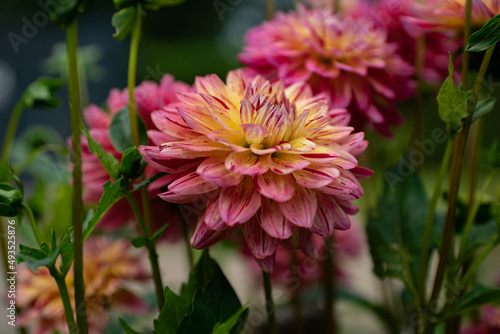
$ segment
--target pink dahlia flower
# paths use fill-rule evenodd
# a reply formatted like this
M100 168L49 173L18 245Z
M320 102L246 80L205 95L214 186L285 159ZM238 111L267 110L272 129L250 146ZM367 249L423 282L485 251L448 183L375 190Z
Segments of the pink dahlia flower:
M465 26L465 12L466 0L427 0L423 3L414 5L416 17L409 17L404 20L408 27L408 31L412 31L417 34L430 30L453 32L459 33L463 31ZM473 29L477 29L481 27L490 19L500 13L500 0L472 0L472 6L471 21Z
M149 278L142 265L139 257L131 253L130 241L126 240L111 240L104 238L91 238L84 244L84 264L85 298L90 334L102 334L108 323L110 315L110 310L137 313L148 311L148 306L125 286L126 282L143 281ZM69 333L62 302L57 284L46 267L42 267L35 274L24 264L18 267L19 274L17 284L17 305L23 310L18 319L18 326L31 326L31 334L51 334L57 331L61 333ZM73 271L71 268L66 278L71 304L74 305Z
M465 334L500 334L500 307L496 306L486 306L482 308L482 318L478 323L473 323L465 330L460 333Z
M313 236L319 249L319 258L309 258L297 252L297 275L301 282L297 282L293 277L291 270L292 261L291 254L286 248L279 247L276 253L273 273L271 276L272 283L283 285L289 290L302 289L308 288L322 281L324 274L324 266L323 262L326 258L326 254L324 246L325 239L318 235L314 234ZM337 279L342 283L348 283L348 277L345 268L346 263L358 257L365 242L365 237L363 231L354 219L350 229L346 231L338 231L334 232L335 237L334 252ZM258 277L260 274L260 269L257 265L253 265L251 271ZM245 250L245 254L250 253Z
M359 167L355 157L364 151L367 145L363 133L352 133L354 128L347 126L349 116L345 110L329 108L327 99L322 96L314 96L309 86L303 83L297 83L285 89L282 81L270 82L259 76L250 81L242 71L232 71L228 75L225 83L215 75L195 79L196 93L180 93L181 104L176 109L169 108L153 113L152 119L168 141L159 146L141 146L140 150L145 160L153 167L161 171L183 174L169 185L169 190L159 195L164 200L176 203L194 203L198 223L191 241L194 248L201 249L217 243L241 226L246 241L253 255L265 270L271 271L275 253L280 243L288 247L301 248L307 255L317 256L313 233L325 236L331 235L334 229L347 229L351 226L348 214L356 213L357 208L351 201L364 195L357 178L370 176L372 171Z
M174 81L173 76L165 75L159 85L153 82L144 82L136 88L135 93L136 102L138 106L138 112L148 129L156 129L151 117L153 111L161 109L166 106L178 103L177 93L191 91L190 87L186 84ZM128 90L113 89L110 93L107 103L109 113L95 105L91 105L84 111L84 117L92 138L101 144L106 152L111 153L120 161L123 154L115 149L108 134L113 115L128 105ZM103 184L111 179L96 157L90 152L86 138L82 136L82 165L84 189L83 199L87 204L94 205L98 203L103 191ZM171 182L173 176L168 176L160 179L149 186L149 191L151 200L150 204L155 226L161 226L168 222L170 224L164 235L167 240L172 241L179 239L181 235L180 222L180 217L175 207L160 200L156 195ZM123 225L135 218L126 199L122 199L111 208L101 220L100 228L113 229ZM152 167L148 167L145 172L148 178L158 172ZM153 137L149 139L156 144L163 142L163 138Z
M330 10L310 10L300 7L298 13L278 13L275 19L250 30L246 37L246 45L239 57L239 61L272 80L280 79L287 85L304 81L310 84L315 94L325 92L330 97L332 105L337 108L347 108L352 116L352 124L358 129L366 123L371 123L381 134L390 135L389 125L398 125L403 121L393 102L411 96L414 85L410 78L414 71L412 66L404 61L397 53L398 45L388 42L386 30L371 23L360 22L346 17L335 16Z
M403 1L397 0L391 0L371 1L365 0L349 10L347 15L363 22L367 19L372 21L378 26L387 29L387 40L398 45L397 53L408 63L413 65L416 63L417 51L417 38L404 29L403 20L414 15L413 6L419 2L418 0ZM442 32L428 31L425 35L426 44L425 53L425 57L424 80L431 83L441 83L448 74L448 65L449 59L448 52L455 52L460 48L460 43L450 38L451 36Z

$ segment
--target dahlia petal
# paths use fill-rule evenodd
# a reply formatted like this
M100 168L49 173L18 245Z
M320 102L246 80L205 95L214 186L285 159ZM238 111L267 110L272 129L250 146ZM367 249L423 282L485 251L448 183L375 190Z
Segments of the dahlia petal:
M192 150L185 148L190 145L186 143L186 147L183 147L183 142L168 142L160 145L160 153L164 156L168 157L172 159L192 159L203 158L211 155L213 151L223 151L223 148L206 147L202 146L197 146L196 149L198 150Z
M279 245L280 240L272 237L263 230L260 225L255 216L254 218L242 225L242 229L245 240L249 248L252 253L256 258L261 259L268 257L275 253Z
M271 135L262 125L257 124L253 124L247 123L248 124L243 124L239 126L242 128L245 135L246 142L251 144L256 143L260 143L267 137Z
M231 147L241 147L242 150L246 150L245 146L247 145L243 132L230 129L222 129L213 131L206 136L215 142L225 144Z
M345 215L345 212L338 213L337 211L342 209L337 205L335 205L334 201L331 196L324 194L320 192L316 192L317 199L318 203L318 207L316 215L312 225L310 229L313 233L326 237L331 236L334 231L335 225L336 215L339 214Z
M328 148L323 146L317 145L315 149L313 151L301 154L302 157L312 162L319 163L327 163L335 160L340 156L339 153L332 150Z
M346 214L350 215L354 215L358 213L359 212L359 208L351 201L347 201L340 199L337 198L336 200L337 204L339 204Z
M200 215L195 231L190 241L193 248L198 249L203 249L211 246L217 243L228 236L232 233L238 228L235 227L230 227L224 230L220 231L215 231L211 229L205 224L204 220L204 215Z
M255 187L261 194L268 198L273 199L279 202L287 201L292 198L295 190L293 178L289 175L280 175L270 171L266 173L254 177Z
M219 193L215 193L211 200L207 204L207 206L205 214L204 221L207 227L215 231L223 231L229 227L222 219L220 215L219 208L219 203L220 195Z
M313 96L312 91L310 86L302 82L298 82L289 86L285 89L285 93L291 103L294 103L295 101L309 98Z
M291 152L304 153L312 152L316 149L317 145L312 141L310 139L304 138L298 138L289 142L292 146Z
M169 185L169 191L179 194L190 195L203 194L217 189L218 187L208 182L204 179L195 171L189 171L182 174L174 181Z
M216 122L212 116L203 108L194 107L187 110L177 106L177 110L179 114L185 122L188 125L194 130L199 133L203 134L207 134L213 131L221 128L220 124Z
M252 123L254 118L255 113L255 109L251 102L245 99L244 98L241 102L240 111L239 109L240 119L240 123L243 124Z
M222 151L228 150L227 146L214 141L207 136L203 135L193 139L175 143L171 146L183 148L187 150L199 152L203 152Z
M94 104L90 104L85 110L84 115L85 121L89 128L108 129L111 122L111 116L103 110Z
M334 212L335 210L334 221L334 227L336 230L340 230L344 231L350 229L351 225L351 222L348 216L344 210L335 199L332 201L334 208L335 206Z
M308 230L304 228L296 228L291 238L285 240L281 240L281 246L289 250L299 249L303 251L304 255L318 260L319 254L319 250L312 233Z
M280 239L286 239L290 237L293 233L294 225L287 220L284 216L277 202L267 198L263 197L261 206L259 219L261 227L272 237Z
M301 156L281 153L276 153L272 155L269 155L267 160L268 162L269 169L275 173L283 175L289 174L296 170L300 170L306 167L312 163L300 157Z
M194 202L194 200L198 195L192 195L181 194L175 193L171 191L167 191L165 192L157 194L160 198L167 202L174 203L182 204L186 204Z
M328 166L318 165L310 166L307 168L293 172L293 176L296 182L300 185L307 188L320 188L325 186L331 183L332 181L340 176L340 172L337 168Z
M265 149L262 149L263 145L259 144L253 144L250 146L250 150L254 153L258 155L262 155L271 154L280 151L292 150L292 145L289 143L282 143L282 144Z
M356 167L350 170L356 178L360 179L364 179L368 178L373 175L374 171L370 169L358 166L356 166Z
M146 162L155 169L162 172L171 173L181 172L191 168L199 164L199 160L197 159L193 160L188 158L184 159L177 159L173 158L161 151L159 147L155 146L140 146L139 151Z
M269 168L267 164L267 160L265 156L258 156L253 153L249 150L242 152L233 152L229 154L225 161L225 165L227 170L238 174L247 175L258 175L263 174L267 172Z
M262 259L255 258L256 263L260 266L262 270L269 274L271 274L273 271L275 259L275 254L277 253L275 253L271 255Z
M258 191L254 187L251 178L247 178L237 186L223 189L222 188L219 203L219 211L222 218L228 225L233 226L245 223L247 221L257 212L261 204L261 196Z
M308 228L312 226L314 218L316 214L317 206L317 202L315 192L316 191L305 188L301 186L297 186L295 190L294 196L288 201L279 203L280 208L284 215L289 221L295 225L300 227L304 227Z
M351 82L352 88L354 95L354 99L357 105L360 110L364 110L368 108L370 104L372 95L371 91L368 85L364 82L364 78L353 76L349 76Z
M149 138L152 142L155 145L159 146L169 141L171 141L171 137L167 135L162 132L155 130L148 130L147 133Z
M241 182L243 178L243 176L232 172L227 170L225 164L225 156L215 156L209 158L205 160L199 165L197 169L197 173L201 175L204 179L213 184L220 187L224 188L231 187L235 186Z

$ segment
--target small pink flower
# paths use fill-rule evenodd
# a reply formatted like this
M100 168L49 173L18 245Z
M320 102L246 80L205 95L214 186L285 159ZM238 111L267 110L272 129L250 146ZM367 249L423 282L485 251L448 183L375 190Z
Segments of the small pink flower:
M367 145L363 133L352 133L354 128L347 126L349 116L344 109L329 109L327 98L320 95L314 96L309 86L303 83L297 83L285 89L282 80L272 83L259 76L250 81L242 71L232 71L228 75L225 83L215 75L195 79L196 93L180 93L181 102L177 108L168 108L153 113L152 119L166 140L162 145L139 147L144 159L155 169L170 173L181 173L178 179L171 183L168 191L158 195L164 200L175 203L192 203L198 224L191 241L194 248L201 249L211 246L229 235L241 225L245 239L252 253L264 270L271 271L276 250L281 242L284 246L302 249L308 256L318 256L313 233L328 237L336 229L346 230L351 226L348 214L357 213L357 207L350 201L364 195L357 178L370 176L372 172L359 166L355 157L364 151Z
M394 104L395 101L404 99L412 94L414 85L410 78L414 71L412 66L404 61L397 53L397 45L387 40L387 33L384 29L369 22L361 22L332 14L330 10L310 10L300 7L298 13L277 13L275 19L250 30L246 37L246 45L239 57L240 62L271 80L280 79L287 85L304 81L310 84L315 94L324 92L329 96L334 107L348 109L352 116L352 124L358 129L368 122L384 135L390 135L389 125L401 124L402 119Z
M148 129L157 129L151 118L152 112L168 105L174 105L179 102L176 93L192 91L187 84L175 81L171 75L165 75L159 85L153 82L144 82L135 89L135 97L138 108L138 112ZM128 90L113 89L110 93L107 103L109 113L95 105L91 105L84 111L84 117L91 137L102 145L105 151L111 153L120 161L123 154L114 148L108 133L113 115L128 105ZM150 185L149 190L151 200L150 204L155 227L159 227L166 223L170 224L164 235L167 240L172 241L178 240L181 235L179 214L174 206L162 201L156 196L157 192L162 192L175 176L167 176ZM86 138L82 136L82 165L84 189L84 202L93 206L98 202L102 194L104 183L111 179L96 157L89 150ZM106 229L114 229L125 224L135 218L126 199L122 199L113 206L101 220L99 227ZM158 172L153 167L148 167L145 172L147 178ZM153 135L150 139L153 143L162 143L164 138L158 138Z
M356 6L349 9L347 15L365 23L367 19L372 21L378 26L387 29L387 41L399 45L396 51L408 64L416 65L417 49L417 38L406 30L402 21L414 16L414 12L413 7L420 1L416 0L403 1L397 0L392 0L370 1L366 0L361 2ZM461 44L443 32L430 31L425 34L426 45L425 50L425 57L424 80L431 83L441 83L448 74L448 65L449 59L448 52L454 53L460 48Z
M89 328L89 334L101 334L109 323L110 311L124 311L128 313L139 313L148 311L148 306L124 285L128 282L139 281L141 282L149 278L142 265L139 257L131 253L130 241L126 240L111 240L104 238L89 238L84 245L84 264L85 298ZM53 277L51 277L47 268L42 267L34 274L25 264L18 266L17 297L18 306L24 310L18 319L18 326L31 326L31 334L52 334L56 330L62 333L69 333L63 305L57 285ZM73 271L71 268L66 278L71 304L74 305Z
M405 23L408 27L408 31L418 35L429 30L459 33L463 32L465 25L465 12L466 0L427 0L423 3L418 3L414 4L415 15L405 18ZM488 20L500 13L500 0L472 0L472 6L471 21L473 29L478 29L484 25Z

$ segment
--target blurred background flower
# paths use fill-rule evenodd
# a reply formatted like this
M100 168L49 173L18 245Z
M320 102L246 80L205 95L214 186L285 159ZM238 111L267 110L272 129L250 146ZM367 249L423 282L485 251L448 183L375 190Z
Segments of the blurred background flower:
M133 253L128 240L113 240L102 237L88 239L84 246L84 262L85 296L90 334L101 334L107 326L111 312L139 313L148 311L149 307L136 295L126 285L131 282L143 282L149 278L149 274L144 269L138 253ZM56 282L50 275L48 269L42 266L35 274L24 264L18 266L17 297L17 305L25 311L18 317L18 326L30 326L32 334L51 334L57 331L64 333L69 333L64 312L63 305ZM66 278L66 282L72 305L74 305L73 270L71 268Z

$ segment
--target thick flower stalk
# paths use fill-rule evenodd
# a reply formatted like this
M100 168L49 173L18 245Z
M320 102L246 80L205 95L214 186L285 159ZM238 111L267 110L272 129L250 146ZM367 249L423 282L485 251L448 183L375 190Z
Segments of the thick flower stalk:
M413 94L414 83L410 78L414 71L412 66L404 61L397 52L398 46L388 41L386 29L369 22L363 22L335 15L329 10L308 10L301 6L298 11L286 14L278 13L275 19L250 30L246 37L246 45L238 59L251 69L271 80L281 79L287 85L304 81L310 84L315 94L326 93L330 98L332 105L337 108L347 108L352 116L352 123L356 129L361 129L367 122L384 135L390 136L390 126L399 124L403 121L395 105L395 101L405 99Z
M355 7L351 7L347 11L347 15L363 22L370 20L387 31L387 41L399 45L396 51L408 64L416 64L417 56L417 38L412 32L406 30L403 21L415 15L414 8L421 1L417 0L404 1L394 0L368 1L366 0L361 2ZM425 33L425 65L423 69L423 79L427 82L441 84L448 74L448 65L449 59L448 52L455 53L460 47L460 43L456 40L452 39L449 33L434 31L429 31Z
M100 237L88 239L84 246L84 264L83 273L86 284L85 289L85 300L88 317L89 333L98 334L103 333L109 321L111 311L123 311L134 314L148 311L148 306L124 285L128 282L141 282L149 278L141 263L140 257L131 253L130 241L124 240L113 240ZM64 311L63 303L56 283L46 267L41 267L35 274L24 264L18 267L19 272L17 286L17 304L25 311L17 318L20 326L31 326L31 334L51 334L57 331L61 333L69 333ZM74 304L73 270L70 270L66 278L71 304Z
M152 118L166 140L163 145L139 147L144 158L153 168L170 173L181 173L177 179L169 185L169 190L158 195L164 200L175 203L192 203L198 223L191 241L194 248L201 249L217 243L241 226L246 241L252 253L264 270L271 272L275 253L280 243L285 247L302 249L307 256L318 256L312 233L328 237L336 229L346 230L351 226L348 214L356 214L357 208L351 201L364 195L357 178L370 176L372 171L359 167L355 157L364 151L367 145L363 133L352 133L354 128L347 126L349 116L344 109L331 109L325 96L314 96L309 86L303 83L297 83L285 89L282 80L272 83L259 76L249 80L243 71L231 71L225 83L215 75L195 79L195 93L180 93L181 104L176 108L169 108L153 113Z
M412 31L417 34L431 30L449 32L451 31L460 33L464 31L466 24L466 4L467 0L427 0L419 4L414 4L414 16L405 18L405 22L408 26L408 31ZM500 1L496 0L472 0L471 25L474 30L480 28L490 19L496 15L500 14Z
M179 102L176 93L190 91L190 87L183 83L174 81L173 76L165 75L159 85L153 82L144 82L136 88L135 95L138 107L138 113L148 129L156 129L151 119L151 113L168 105L174 105ZM84 117L92 138L101 144L106 152L112 153L120 162L122 155L113 145L109 136L109 129L113 115L128 105L128 90L113 89L107 101L109 113L95 105L91 105L84 111ZM167 240L172 241L179 240L183 230L179 227L181 218L175 207L159 199L156 194L165 190L172 177L164 177L148 186L151 201L150 203L155 226L159 227L167 222L170 224L167 231L164 235ZM83 148L83 173L84 193L83 198L86 204L93 205L97 204L103 192L102 184L110 180L110 177L102 166L97 157L90 152L86 138L82 136ZM113 206L105 215L99 224L100 228L111 230L124 225L134 219L133 213L126 199L122 199ZM149 166L145 172L147 177L154 175L157 171ZM152 143L159 144L163 142L163 138L150 137Z

